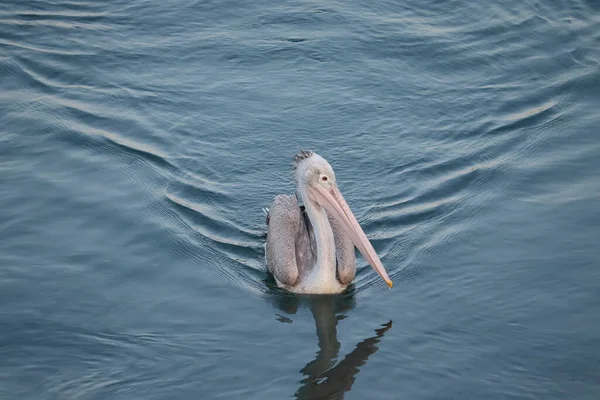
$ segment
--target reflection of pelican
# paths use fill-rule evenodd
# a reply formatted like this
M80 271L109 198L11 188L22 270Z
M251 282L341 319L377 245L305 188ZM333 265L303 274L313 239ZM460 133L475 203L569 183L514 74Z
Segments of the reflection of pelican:
M337 322L344 317L335 315L354 307L354 299L350 296L339 297L325 296L306 298L306 300L315 320L319 350L315 359L309 362L301 371L305 376L302 380L301 385L294 397L300 399L343 399L345 393L350 391L361 366L365 365L369 356L375 353L378 349L377 344L383 336L392 326L391 320L375 331L376 335L366 339L356 345L353 351L346 355L340 362L335 365L339 352L340 344L337 338ZM276 306L288 311L294 312L302 300L292 297L278 296ZM283 322L291 322L289 318L282 317L278 319Z
M268 230L266 244L266 257L269 270L275 278L278 285L293 292L322 294L329 293L338 293L344 290L355 277L356 265L354 246L358 248L365 258L391 288L392 283L376 253L343 197L337 186L333 169L325 159L313 152L302 151L295 158L298 189L305 207L299 207L297 197L280 195L275 198L267 217Z

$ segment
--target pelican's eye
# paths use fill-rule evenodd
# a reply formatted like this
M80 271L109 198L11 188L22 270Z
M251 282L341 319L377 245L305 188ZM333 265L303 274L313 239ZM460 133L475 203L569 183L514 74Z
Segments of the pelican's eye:
M324 183L328 181L330 179L325 175L321 175L320 177L320 181Z

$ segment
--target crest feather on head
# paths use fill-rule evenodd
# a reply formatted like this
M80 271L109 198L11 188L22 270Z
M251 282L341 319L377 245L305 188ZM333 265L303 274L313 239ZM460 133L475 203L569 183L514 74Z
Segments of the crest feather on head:
M296 155L293 158L296 164L296 165L301 161L306 159L312 156L313 154L313 152L309 150L300 150L300 152Z

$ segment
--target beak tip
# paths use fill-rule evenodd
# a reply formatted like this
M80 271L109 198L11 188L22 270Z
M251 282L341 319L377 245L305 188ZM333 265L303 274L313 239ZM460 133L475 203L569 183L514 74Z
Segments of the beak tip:
M393 283L392 281L388 279L387 281L386 279L386 282L389 288L391 289L393 287Z

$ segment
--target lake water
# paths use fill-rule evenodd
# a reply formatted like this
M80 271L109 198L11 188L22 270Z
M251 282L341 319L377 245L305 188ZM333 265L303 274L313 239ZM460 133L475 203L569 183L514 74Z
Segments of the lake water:
M378 1L293 1L8 0L0 9L0 399L600 399L600 3L593 1ZM357 279L347 294L330 297L298 297L275 290L264 269L265 218L261 211L278 194L295 192L291 158L301 148L314 150L330 161L346 198L396 284L391 291L361 257Z

